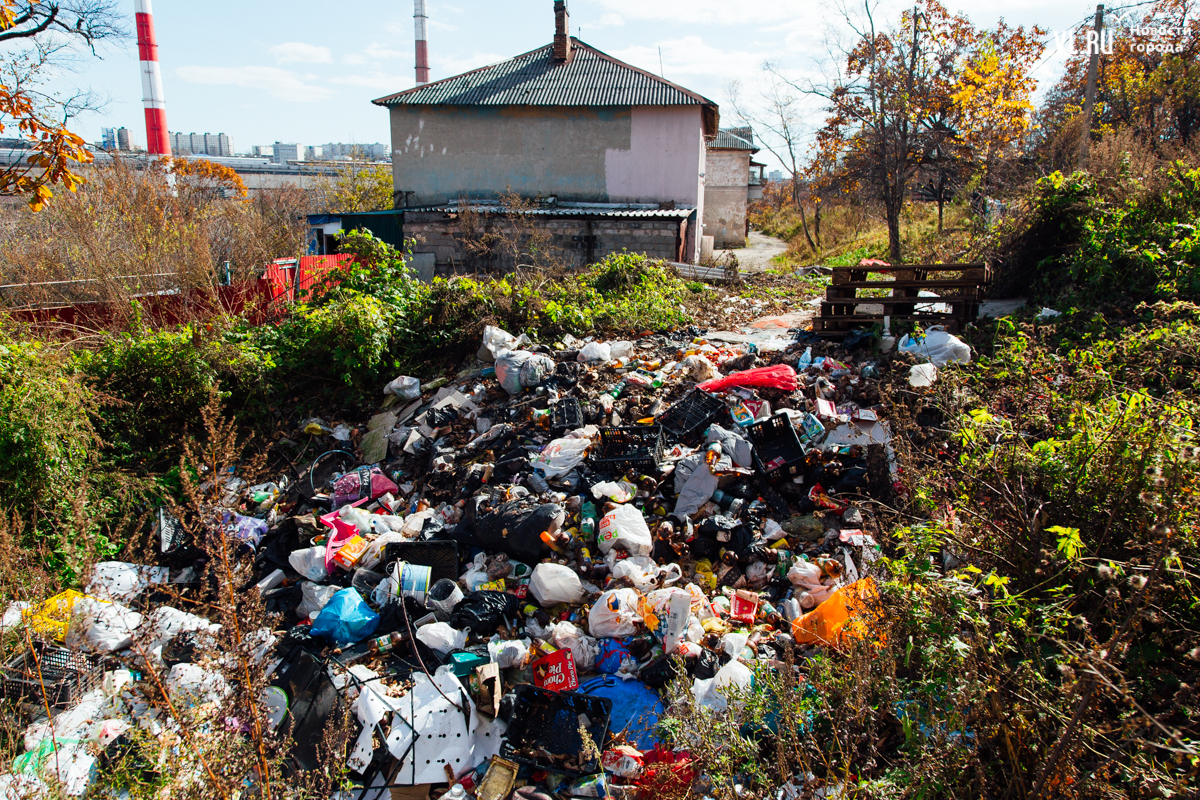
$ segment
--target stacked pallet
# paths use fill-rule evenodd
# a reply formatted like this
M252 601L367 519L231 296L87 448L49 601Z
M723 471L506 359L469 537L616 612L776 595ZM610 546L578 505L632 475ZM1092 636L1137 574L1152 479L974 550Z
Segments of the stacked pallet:
M957 333L978 315L981 291L991 280L990 268L982 264L943 264L939 265L862 266L834 268L826 298L821 304L820 315L814 319L813 331L829 338L841 338L853 330L867 328L888 318L897 321L912 320L924 325L944 325L949 332ZM890 290L890 295L878 297L880 289ZM942 310L932 310L936 303ZM868 296L860 296L863 289Z

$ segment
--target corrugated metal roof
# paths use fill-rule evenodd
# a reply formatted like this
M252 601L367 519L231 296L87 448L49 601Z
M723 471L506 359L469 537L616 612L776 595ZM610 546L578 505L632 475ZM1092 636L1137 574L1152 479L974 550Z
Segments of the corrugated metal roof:
M757 152L759 148L754 144L752 128L748 127L724 128L720 129L714 141L709 144L709 149L723 149L746 150Z
M384 106L429 104L450 105L615 106L656 105L696 105L716 107L715 103L702 96L645 71L626 64L573 38L574 53L568 64L557 63L553 57L553 45L546 46L507 61L374 100L375 104Z
M672 209L664 209L642 205L620 206L613 204L591 204L579 203L568 206L552 206L515 210L502 204L494 203L469 204L469 210L483 214L507 214L516 213L523 216L634 218L670 218L683 219L688 217L696 210L689 206L678 206ZM463 209L459 203L409 208L396 210L407 212L457 213Z

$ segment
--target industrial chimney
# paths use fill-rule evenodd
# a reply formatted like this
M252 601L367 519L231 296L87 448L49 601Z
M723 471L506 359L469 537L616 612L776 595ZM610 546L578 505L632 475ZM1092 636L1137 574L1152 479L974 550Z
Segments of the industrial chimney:
M147 151L153 155L170 155L171 151L165 115L165 107L152 14L151 0L135 0L137 40L143 89L147 139Z
M416 81L418 85L429 83L429 67L428 56L426 0L415 0L415 11L414 15L415 23L416 76Z
M563 64L570 63L572 56L572 45L569 33L569 15L566 0L555 0L554 4L556 27L553 50L553 57L556 63Z

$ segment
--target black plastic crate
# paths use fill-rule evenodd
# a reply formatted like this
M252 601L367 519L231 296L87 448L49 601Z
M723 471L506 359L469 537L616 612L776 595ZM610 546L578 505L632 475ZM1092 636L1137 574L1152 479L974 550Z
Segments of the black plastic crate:
M503 757L532 767L574 776L597 773L601 768L597 756L579 764L584 752L584 743L579 729L582 724L596 748L604 747L613 702L607 698L582 694L550 691L524 684L517 687L516 700L500 752ZM564 764L567 758L576 759L577 767Z
M764 475L775 477L795 476L803 469L806 455L806 451L801 444L789 417L784 414L777 414L748 426L748 434L754 446L754 456L757 469Z
M573 397L561 398L553 407L551 419L551 431L555 438L584 426L582 410L578 399Z
M35 642L32 650L27 650L10 660L3 668L2 692L5 700L16 701L29 698L32 703L40 705L44 702L53 707L66 707L77 703L83 695L99 686L103 677L103 662L101 657L59 646Z
M457 580L460 574L457 541L422 541L420 542L396 542L385 545L381 557L381 564L385 565L391 562L401 560L411 564L430 567L431 573L430 585L443 578ZM374 569L380 572L384 571L382 566Z
M653 475L661 468L663 457L662 430L658 425L600 429L600 442L593 451L590 461L591 466L598 472L616 475L623 474L632 469L640 473Z
M728 413L727 407L721 399L700 389L692 389L681 399L656 418L657 424L661 426L669 442L695 443L709 426L720 419L722 415Z

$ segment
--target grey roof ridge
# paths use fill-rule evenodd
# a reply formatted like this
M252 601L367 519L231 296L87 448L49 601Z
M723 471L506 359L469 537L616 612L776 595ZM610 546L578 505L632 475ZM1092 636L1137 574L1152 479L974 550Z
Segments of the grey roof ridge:
M585 48L595 55L618 66L633 71L676 90L705 106L717 107L716 103L697 93L640 68L622 61L594 47L583 42L575 37L571 37L573 46ZM417 86L373 100L373 104L383 106L389 105L394 100L408 94L412 94L442 83L460 79L466 76L491 69L510 62L529 57L554 46L550 43L502 61L480 67L458 74Z

